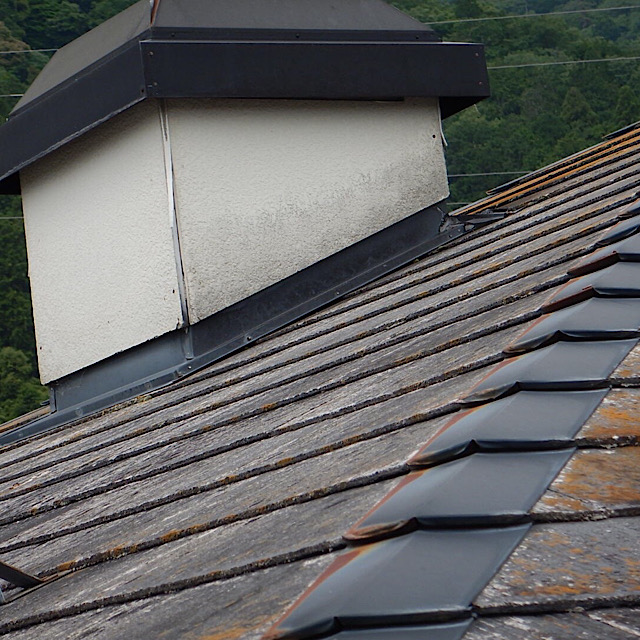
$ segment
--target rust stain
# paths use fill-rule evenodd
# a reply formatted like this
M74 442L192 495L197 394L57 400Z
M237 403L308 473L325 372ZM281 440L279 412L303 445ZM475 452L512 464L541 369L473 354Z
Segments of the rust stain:
M68 561L58 565L56 569L60 573L65 572L70 570L76 565L76 561Z
M615 378L634 378L640 376L640 349L637 345L622 362L612 375Z
M201 636L199 636L198 640L234 640L240 638L252 629L248 627L235 627L230 629L213 634L208 634Z
M562 495L551 491L547 491L537 504L534 511L545 511L550 509L553 511L578 512L588 510L588 505L578 499Z
M640 447L623 447L611 450L597 450L577 451L563 471L552 484L550 489L562 495L557 496L547 492L540 501L538 505L553 506L562 510L581 511L596 506L607 509L623 506L640 506Z
M164 534L160 536L160 540L164 543L172 542L180 537L183 533L182 531L177 529L173 529Z
M599 407L587 422L579 433L578 438L592 439L596 440L609 438L632 437L640 437L640 421L638 417L640 413L640 390L630 389L615 389L609 392Z

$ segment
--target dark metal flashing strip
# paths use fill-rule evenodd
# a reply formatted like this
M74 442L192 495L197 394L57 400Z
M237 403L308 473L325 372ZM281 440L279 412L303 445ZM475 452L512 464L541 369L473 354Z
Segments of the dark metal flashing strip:
M286 41L307 43L312 42L400 42L405 41L442 42L442 38L424 24L424 29L407 30L389 29L384 30L358 29L291 29L269 28L233 28L161 27L153 26L150 31L150 39L159 41L166 40L186 41L255 42Z
M0 155L0 194L20 193L16 173L23 168L82 135L91 129L144 99L145 91L142 67L138 43L135 42L87 73L34 101L0 127L0 147L6 151Z
M542 313L551 313L594 297L611 298L640 298L640 262L626 262L622 261L570 281L555 292L541 308Z
M467 617L472 601L530 529L529 524L512 527L469 530L449 529L434 531L418 531L402 536L358 547L340 554L281 620L264 636L265 640L300 639L327 636L340 630L449 621Z
M43 579L38 578L12 566L0 561L0 578L18 587L28 588L40 585L44 583Z
M408 475L367 514L343 536L347 541L361 543L392 537L417 529L508 526L531 521L529 512L572 455L575 449L536 452L479 453L426 470L414 471Z
M596 243L595 247L602 247L620 241L636 234L640 231L640 203L634 203L631 207L627 208L618 216L620 221L605 233L602 236Z
M623 340L640 337L640 306L636 300L628 298L600 298L596 297L559 310L541 317L535 321L517 338L504 348L503 352L510 355L524 353L561 341Z
M425 41L415 38L392 41L243 41L144 40L151 32L146 31L119 49L16 110L0 130L0 193L20 193L18 171L148 97L163 98L237 98L383 100L422 97L440 98L442 116L446 117L489 96L488 74L482 45Z
M461 621L442 624L435 624L419 626L401 626L390 628L372 628L343 631L331 636L336 640L461 640L473 621L473 617L469 616Z
M456 414L408 460L408 465L415 469L427 468L477 452L540 451L573 447L576 434L609 393L609 389L576 391L522 391L501 399Z
M604 247L590 254L575 266L568 270L568 274L573 277L577 277L598 271L619 262L640 262L640 234L636 234L626 239Z
M0 446L14 442L97 412L150 391L203 368L352 291L407 264L464 233L464 228L447 218L440 205L434 205L405 219L378 233L194 325L187 330L177 330L119 354L52 384L52 414L0 435Z
M609 386L608 377L636 345L638 340L623 340L571 342L559 342L505 361L494 367L460 402L464 408L482 404L504 397L522 390L584 390L605 388Z
M148 94L153 97L164 98L193 97L356 100L361 99L398 99L408 97L433 97L441 99L443 118L454 113L471 101L476 102L489 96L488 76L481 45L470 44L419 42L318 42L311 44L303 42L257 42L165 41L149 40L141 42L145 68L145 77ZM322 68L324 73L310 72Z

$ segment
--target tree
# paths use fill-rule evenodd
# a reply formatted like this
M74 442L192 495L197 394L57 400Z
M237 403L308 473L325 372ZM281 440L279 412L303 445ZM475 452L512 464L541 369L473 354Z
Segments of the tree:
M0 351L0 423L4 422L29 411L35 408L47 398L47 392L31 374L31 366L28 356L21 351L12 347L2 347Z

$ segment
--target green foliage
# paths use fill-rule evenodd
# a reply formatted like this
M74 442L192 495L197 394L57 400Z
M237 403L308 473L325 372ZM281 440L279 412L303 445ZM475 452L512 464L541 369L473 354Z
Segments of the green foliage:
M501 67L490 71L492 98L447 120L444 127L449 145L447 155L450 173L471 173L533 170L598 142L603 135L640 119L640 65L638 60L614 62L504 68L509 66L640 56L640 9L632 10L438 24L433 27L445 40L484 42L489 67ZM426 0L397 0L394 4L424 22L553 12L621 5L610 0ZM486 190L513 177L505 175L454 179L451 188L453 202L467 202L482 198Z
M31 364L27 355L23 352L12 347L2 347L0 351L0 423L4 422L29 411L35 408L47 398L47 392L32 375Z
M485 43L489 67L499 67L490 72L492 98L445 121L445 133L449 143L447 154L450 173L483 173L533 170L598 142L603 134L640 120L640 61L504 68L513 65L524 65L640 55L640 9L620 11L465 22L465 19L535 14L587 8L640 4L640 0L622 3L612 0L390 0L394 5L426 23L438 22L434 27L444 40ZM45 395L35 379L36 363L22 221L1 219L20 216L20 204L17 198L0 197L0 422L35 407ZM136 0L0 0L0 51L57 48L133 4ZM0 56L0 94L23 93L49 58L48 52ZM467 202L481 198L486 190L515 177L507 174L498 177L478 176L452 180L452 201ZM6 117L17 99L0 97L0 119Z

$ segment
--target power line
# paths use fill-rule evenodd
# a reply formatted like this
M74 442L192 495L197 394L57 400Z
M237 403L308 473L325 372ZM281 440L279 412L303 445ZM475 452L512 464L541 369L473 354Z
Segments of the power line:
M525 175L532 172L530 171L501 171L497 172L492 172L472 173L450 174L448 176L449 178L468 177L494 176L507 175Z
M529 63L508 65L487 66L488 71L507 69L552 66L594 63L603 63L640 60L640 56L631 56L627 57L606 58L598 59L579 60L561 61ZM24 94L0 94L0 98L19 98L24 96Z
M495 16L476 18L457 19L425 22L427 25L450 24L468 23L498 20L507 20L559 15L580 14L596 12L605 12L640 9L640 5L628 5L626 6L594 8L541 13L531 13L501 16ZM55 48L39 49L9 50L0 51L0 55L11 55L29 53L52 53L60 50Z
M5 55L10 55L26 53L54 52L55 52L59 49L26 49L22 50L10 50L0 51L0 54Z
M617 11L635 9L640 9L640 5L632 5L630 6L608 7L574 10L570 10L554 12L540 13L531 13L506 16L496 16L475 18L444 20L440 21L426 22L429 25L448 24L469 23L496 20L503 20L560 15L579 14L595 12Z
M640 60L640 56L631 56L629 57L605 58L599 59L577 60L530 63L527 63L510 65L488 66L487 70L494 70L531 67L553 66L578 64L597 63L608 62L631 61Z
M0 220L22 220L25 218L21 217L10 217L0 216Z

